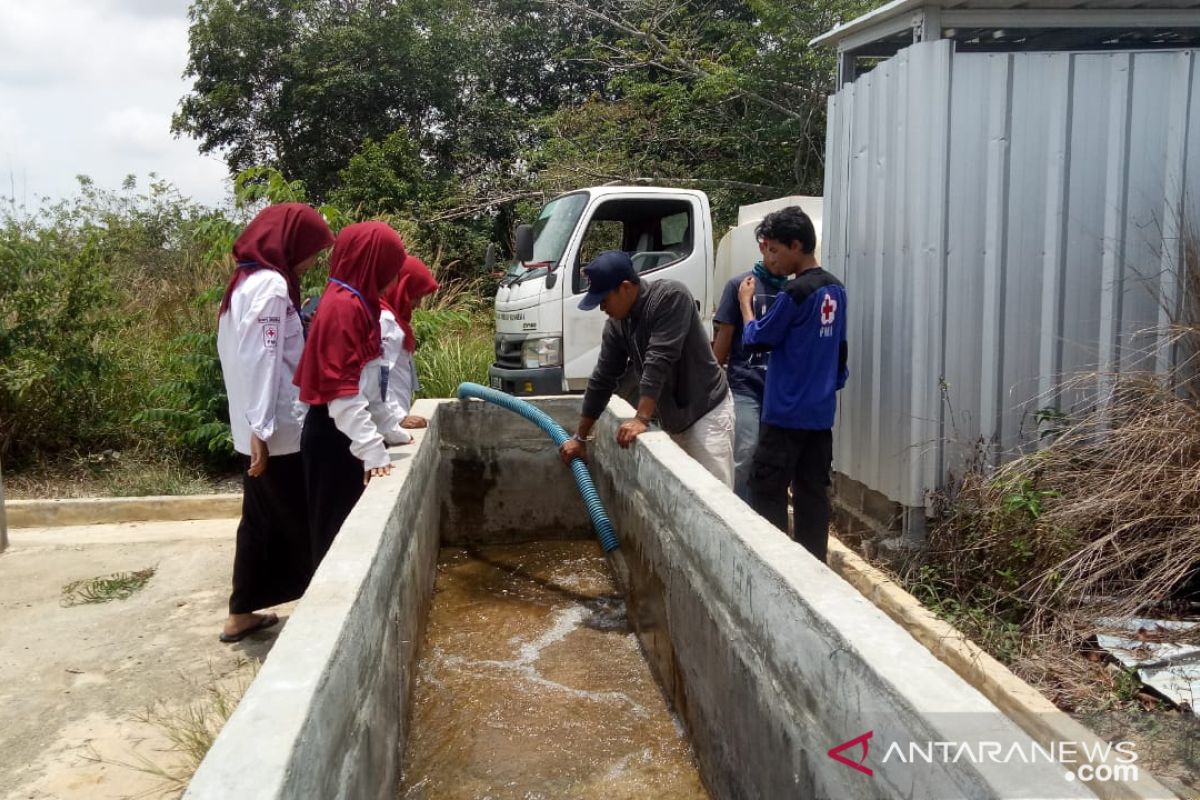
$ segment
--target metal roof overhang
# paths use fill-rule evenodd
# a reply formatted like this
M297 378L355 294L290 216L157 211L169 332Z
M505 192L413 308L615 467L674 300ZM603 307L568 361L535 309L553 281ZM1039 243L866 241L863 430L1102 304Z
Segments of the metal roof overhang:
M862 55L886 55L914 41L949 38L968 44L981 40L992 49L1068 49L1130 47L1194 46L1200 39L1200 0L940 0L893 0L880 8L836 27L811 41L812 46L836 46L839 52L862 51Z

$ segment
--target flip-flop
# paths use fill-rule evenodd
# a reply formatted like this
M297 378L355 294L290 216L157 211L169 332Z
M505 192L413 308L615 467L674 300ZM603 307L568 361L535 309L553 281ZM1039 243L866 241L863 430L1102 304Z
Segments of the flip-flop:
M254 633L271 627L277 624L279 620L278 616L273 613L268 613L260 617L257 623L235 634L230 635L223 632L219 635L219 640L224 643L236 643Z

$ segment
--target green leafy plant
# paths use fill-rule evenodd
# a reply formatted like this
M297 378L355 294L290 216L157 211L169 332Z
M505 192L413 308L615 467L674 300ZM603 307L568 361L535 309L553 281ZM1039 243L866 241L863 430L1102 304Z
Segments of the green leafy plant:
M185 334L175 339L168 363L175 378L161 382L151 393L150 399L155 405L139 412L132 420L136 423L156 425L187 451L214 467L230 467L236 457L229 422L228 401L216 345L216 334L213 329L203 332ZM219 288L201 293L196 305L210 309L215 317L215 300L219 298Z
M10 219L0 225L0 453L16 448L18 457L38 448L62 448L76 435L85 440L104 441L112 439L114 419L97 410L99 395L116 368L114 335L119 325L112 308L116 297L102 232L40 228Z
M1005 495L1003 499L1003 507L1006 511L1023 513L1033 520L1038 519L1042 513L1044 500L1061 497L1061 492L1054 490L1045 490L1036 488L1032 478L1026 477L1016 482Z

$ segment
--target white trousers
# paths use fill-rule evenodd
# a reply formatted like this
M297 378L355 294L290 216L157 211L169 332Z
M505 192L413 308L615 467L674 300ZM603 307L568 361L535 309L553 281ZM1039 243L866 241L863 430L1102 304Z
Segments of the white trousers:
M734 448L735 414L732 394L727 393L725 399L709 412L700 418L687 430L678 434L670 434L671 438L688 454L729 487L733 489L734 475Z

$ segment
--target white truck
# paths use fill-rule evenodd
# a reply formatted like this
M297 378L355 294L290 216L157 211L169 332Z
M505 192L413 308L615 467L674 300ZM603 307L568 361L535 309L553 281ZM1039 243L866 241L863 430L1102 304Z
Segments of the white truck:
M577 306L588 285L580 268L605 249L628 251L639 274L647 280L671 278L687 285L705 322L710 324L723 287L728 278L752 267L759 256L753 229L766 213L790 205L799 205L812 219L820 234L823 198L793 196L741 207L737 226L729 230L716 248L708 195L699 191L650 187L606 186L585 188L561 195L546 203L534 224L517 227L516 257L496 293L495 361L489 370L490 386L514 395L544 395L583 391L596 362L606 315L599 310L581 311Z

